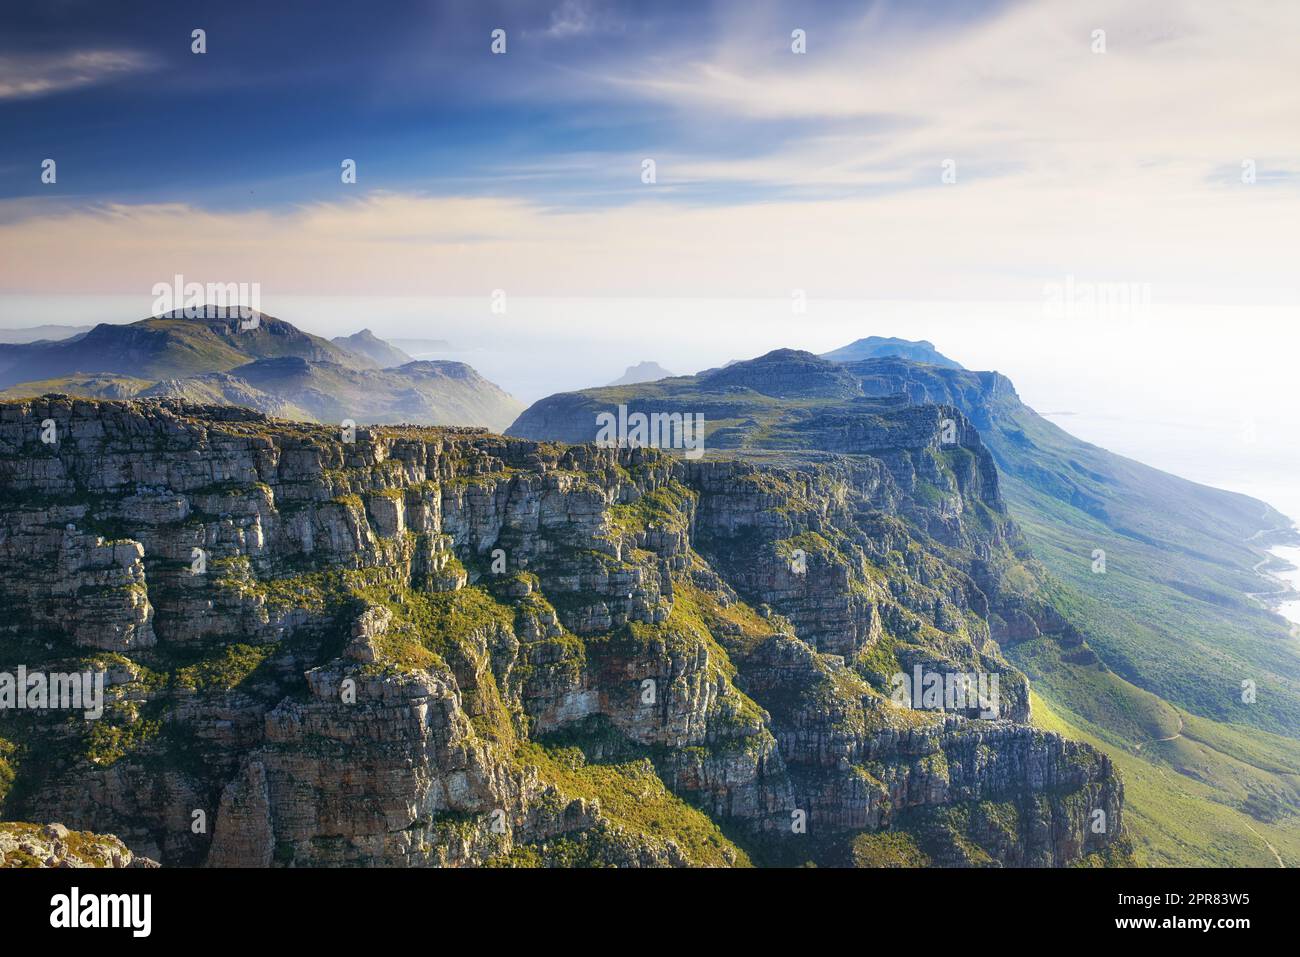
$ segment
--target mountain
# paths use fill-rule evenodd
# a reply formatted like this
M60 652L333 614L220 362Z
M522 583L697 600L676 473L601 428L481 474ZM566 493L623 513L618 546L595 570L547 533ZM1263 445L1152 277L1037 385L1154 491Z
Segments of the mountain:
M621 377L608 384L613 386L640 383L672 377L674 374L652 361L644 361L628 367Z
M1128 863L1123 784L1099 750L1031 725L1027 683L990 638L990 614L1011 615L1026 629L1043 609L1013 592L1026 575L989 452L958 410L866 398L816 425L816 444L844 450L773 463L737 456L691 461L648 448L570 447L467 430L374 426L344 438L336 427L272 420L249 410L169 399L104 401L51 396L0 407L0 602L0 668L109 668L108 700L98 721L23 709L0 723L0 798L5 816L117 835L132 852L171 865L246 866L398 865L639 866L852 865L1051 866ZM176 826L198 806L210 807L207 830ZM910 676L923 677L915 696L898 690ZM50 422L59 441L40 441Z
M17 399L50 393L61 393L90 398L124 399L138 395L153 384L151 380L135 378L127 375L103 374L73 375L21 383L8 389L0 390L0 399Z
M342 349L370 360L381 368L399 366L412 361L412 357L400 349L377 337L368 329L364 329L348 337L336 337L330 341Z
M212 373L160 382L139 394L143 397L169 397L250 407L273 415L334 424L348 418L358 423L413 423L433 425L477 425L500 430L517 416L523 405L464 363L441 361L411 361L394 369L357 369L331 362L314 362L292 356L254 361L225 373Z
M366 330L331 342L302 331L287 322L260 314L244 320L234 311L207 309L204 318L186 318L178 313L121 326L100 324L79 339L0 348L0 397L19 398L55 393L91 398L172 397L197 403L244 406L277 417L333 423L348 419L361 423L396 422L505 428L523 407L514 399L463 362L413 360ZM377 367L392 359L393 367Z
M1283 622L1248 596L1263 589L1256 567L1266 556L1265 547L1288 532L1290 521L1263 502L1182 479L1078 440L1022 403L1009 380L1002 375L920 367L898 359L846 364L868 395L906 394L910 402L946 402L959 408L975 422L998 464L1012 509L1020 516L1036 552L1057 577L1079 589L1073 600L1086 604L1095 623L1092 641L1123 676L1175 703L1219 720L1230 720L1284 734L1300 734L1300 666ZM1244 709L1236 696L1224 695L1207 676L1238 686L1237 674L1250 674L1270 689L1266 699ZM1093 573L1093 549L1106 551L1106 574Z
M122 325L98 324L85 334L63 341L0 345L0 386L88 373L114 373L153 380L229 370L256 359L289 356L372 369L376 363L346 351L322 338L303 332L287 322L256 312L251 320L241 320L235 309L209 307L205 312L214 318L186 318L178 312Z
M972 372L890 357L838 364L789 349L668 382L553 395L532 405L507 432L524 437L575 442L595 439L600 412L691 412L705 415L707 459L738 454L760 462L787 463L870 451L881 427L881 410L951 408L977 430L996 468L1006 506L1026 550L1019 566L1003 568L998 589L976 576L990 596L992 636L1034 683L1039 724L1102 748L1126 772L1128 817L1143 857L1154 864L1272 864L1274 850L1300 861L1300 685L1300 661L1284 621L1254 601L1268 544L1286 533L1286 519L1260 501L1198 485L1079 441L1021 403L1010 381L996 372ZM1017 588L1029 607L1028 623L997 595ZM1243 703L1242 681L1263 689L1250 705ZM1106 562L1095 572L1100 549Z
M940 354L931 342L923 340L916 341L890 337L871 336L856 341L838 349L822 354L821 358L838 362L849 362L875 358L894 357L908 359L914 362L953 369L963 368L960 364Z
M19 344L28 343L44 340L64 340L90 331L94 327L49 324L11 329L0 329L0 344Z

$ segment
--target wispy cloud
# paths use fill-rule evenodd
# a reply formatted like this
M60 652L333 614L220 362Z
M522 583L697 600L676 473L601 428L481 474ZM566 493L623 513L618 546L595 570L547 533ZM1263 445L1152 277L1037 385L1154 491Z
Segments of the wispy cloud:
M38 97L67 90L90 86L149 69L149 60L137 52L120 50L81 50L47 54L0 54L0 100Z
M341 201L333 170L308 193L328 201L296 206L283 196L269 209L231 213L151 203L59 211L46 198L0 208L0 289L132 290L178 272L260 281L290 291L328 293L467 294L494 288L544 295L786 295L795 287L817 296L1025 298L1070 274L1084 281L1150 283L1161 301L1209 290L1223 296L1295 298L1292 224L1300 214L1300 103L1292 39L1300 30L1300 7L1291 0L1093 0L1036 0L952 15L876 3L857 21L803 21L801 9L723 4L706 26L603 40L609 10L567 2L538 14L533 27L563 36L590 35L587 44L513 42L508 57L479 56L461 71L481 86L495 82L492 136L438 134L453 162L450 171L421 179L388 178L389 191ZM365 187L388 175L379 140L371 140ZM789 33L807 27L808 53L791 53ZM657 161L657 183L640 181L645 157ZM393 142L414 153L425 141L414 133ZM955 163L956 183L941 181L945 160ZM1105 30L1105 53L1094 52L1095 30ZM439 85L405 84L415 97Z
M1026 204L1020 184L1007 178L964 191L941 187L850 199L684 206L650 192L638 203L570 212L515 199L381 194L284 210L212 212L185 205L114 206L20 219L0 212L0 292L138 292L144 300L153 284L178 272L202 281L258 281L266 294L479 296L501 287L513 295L580 296L757 296L787 298L795 288L814 298L1042 299L1044 284L1072 275L1085 282L1134 281L1152 284L1154 299L1274 301L1294 268L1290 229L1297 203L1280 210L1272 189L1152 196L1132 206L1059 192L1041 206Z
M596 19L590 5L582 0L565 0L552 12L549 25L543 34L554 39L585 35L595 29Z
M827 184L876 183L952 157L964 172L1013 170L1028 185L1036 178L1100 189L1145 169L1166 186L1203 182L1209 172L1253 157L1263 165L1289 164L1300 152L1300 85L1295 82L1294 36L1300 29L1300 7L1290 0L1208 3L1102 0L1082 6L1069 0L1014 4L973 21L893 21L880 3L864 18L821 29L809 23L807 54L797 55L773 40L804 24L795 13L761 22L765 42L757 42L755 18L737 13L736 23L722 25L712 50L664 54L669 63L610 62L601 79L630 97L674 106L686 118L726 117L789 122L792 131L777 141L755 144L751 159L693 157L690 176L807 185L823 175ZM1094 52L1096 30L1104 31L1105 53Z

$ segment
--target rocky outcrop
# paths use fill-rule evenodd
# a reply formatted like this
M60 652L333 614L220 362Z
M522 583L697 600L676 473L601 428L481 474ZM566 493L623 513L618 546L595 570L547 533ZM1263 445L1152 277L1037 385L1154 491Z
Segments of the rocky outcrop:
M11 741L15 778L4 813L35 812L118 834L132 849L171 864L245 865L716 864L787 860L844 861L855 832L915 827L941 862L982 863L953 851L979 839L916 815L1006 805L1016 809L1014 833L991 836L990 863L1065 864L1107 847L1121 834L1121 790L1112 768L1092 750L1029 728L1026 685L992 643L977 566L1007 546L994 474L981 466L977 434L960 424L957 453L941 450L945 415L912 411L881 425L881 435L824 424L867 455L774 467L727 459L689 463L652 450L567 447L458 429L359 428L354 436L235 409L167 401L93 402L56 397L0 406L0 598L13 613L0 641L0 668L68 663L108 670L109 706L99 723L52 713L0 714L0 742ZM890 678L913 669L999 674L1002 703L992 721L969 703L937 713L898 704ZM69 608L84 593L101 627ZM41 422L56 422L59 442L41 442ZM1097 809L1111 822L1100 834L1086 826Z
M115 836L72 831L61 824L40 825L14 822L0 822L0 868L93 868L158 867L156 862L135 855Z

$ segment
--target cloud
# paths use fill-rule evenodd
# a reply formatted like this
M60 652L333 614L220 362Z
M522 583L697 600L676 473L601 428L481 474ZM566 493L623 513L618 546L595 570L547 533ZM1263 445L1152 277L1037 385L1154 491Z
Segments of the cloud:
M701 155L692 162L692 176L774 184L810 183L824 170L829 184L871 184L921 162L932 168L947 157L969 170L996 169L1103 189L1141 168L1156 169L1165 181L1191 182L1246 158L1286 164L1300 154L1300 85L1295 82L1294 36L1300 31L1300 7L1290 0L1209 2L1101 0L1082 6L1070 0L1016 3L972 21L897 19L880 3L856 23L799 24L797 16L757 24L742 14L719 27L713 49L666 55L667 63L610 62L600 78L630 98L673 106L683 117L747 119L791 124L787 136L754 145L753 158L721 163ZM795 24L808 27L808 53L797 56L779 42ZM1106 53L1093 53L1095 30L1105 30Z
M592 31L595 24L595 19L589 6L580 0L565 0L551 13L549 25L543 34L548 37L558 39L584 35Z
M150 64L146 57L132 51L110 50L84 50L47 54L0 54L0 100L38 97L66 90L89 86L148 69Z
M682 206L647 187L645 200L615 207L561 210L513 198L428 196L376 193L357 199L278 210L215 212L184 205L117 205L24 218L0 203L0 292L138 293L146 305L151 286L178 273L199 282L260 282L265 302L275 295L487 296L493 288L528 296L703 296L788 298L795 288L812 298L1041 299L1046 282L1134 282L1151 284L1153 301L1277 301L1278 285L1289 286L1294 254L1288 230L1300 209L1294 198L1279 205L1275 190L1246 186L1210 192L1143 195L1139 181L1121 195L1104 197L1046 184L1027 198L1019 181L996 180L969 186L943 186L849 199Z
M583 136L581 149L562 155L503 150L473 186L505 195L467 197L394 192L304 206L236 212L147 204L58 210L32 200L0 206L0 291L143 291L178 271L201 281L261 281L266 290L319 295L478 295L497 287L524 295L785 296L796 287L815 297L1026 299L1063 280L1150 283L1154 300L1295 301L1292 224L1300 217L1300 101L1291 40L1300 29L1300 5L1272 0L1197 2L1097 0L1085 9L1065 0L1042 0L961 19L898 19L879 3L857 23L808 24L808 54L789 52L789 20L755 18L746 4L702 38L690 30L676 44L581 64L580 91L617 99L623 115L657 118L620 135L626 146ZM609 203L563 203L565 182L575 195L598 184ZM551 22L587 29L584 8L560 6ZM656 159L658 184L641 187L637 173L645 155ZM742 141L681 135L699 129L742 132ZM1242 182L1241 164L1251 159L1258 169L1255 184ZM1106 53L1091 52L1096 29L1106 30ZM953 160L958 181L942 183L943 162ZM682 123L656 122L666 112Z

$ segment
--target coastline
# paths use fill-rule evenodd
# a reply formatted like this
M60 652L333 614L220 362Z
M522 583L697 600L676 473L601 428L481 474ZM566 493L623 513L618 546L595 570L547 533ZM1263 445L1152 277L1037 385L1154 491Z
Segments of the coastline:
M1300 637L1296 630L1300 628L1300 528L1292 526L1261 530L1251 539L1258 539L1266 554L1254 567L1255 572L1275 587L1267 591L1247 594L1251 598L1293 624L1292 636Z

